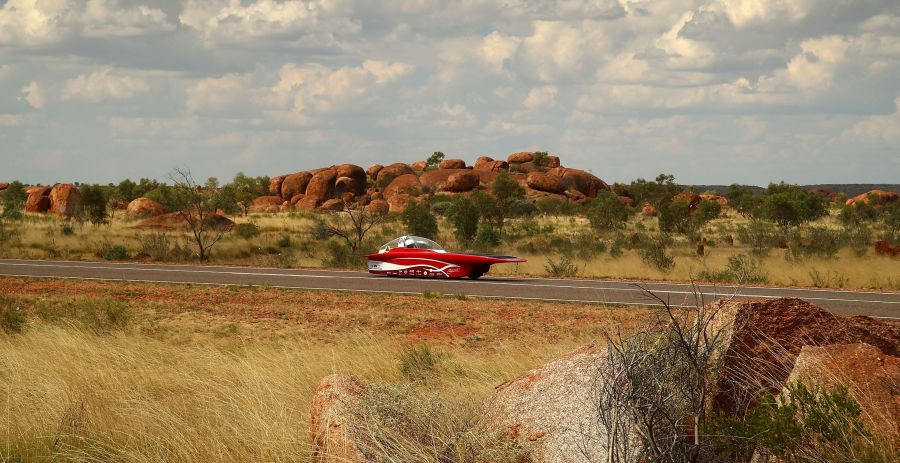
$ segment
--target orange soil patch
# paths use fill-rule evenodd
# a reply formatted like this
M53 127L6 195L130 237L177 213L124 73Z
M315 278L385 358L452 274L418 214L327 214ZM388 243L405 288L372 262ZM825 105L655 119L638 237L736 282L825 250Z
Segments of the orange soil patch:
M218 287L126 282L9 278L0 278L0 293L21 299L24 310L37 314L39 305L49 303L61 304L74 303L85 299L112 298L124 302L134 313L134 323L141 332L149 334L214 331L215 327L231 324L238 325L242 339L298 337L312 341L330 341L364 332L387 336L407 344L411 339L425 342L463 342L486 347L493 341L507 341L537 336L550 342L572 339L581 340L597 338L606 330L630 331L653 322L658 311L646 308L613 308L595 305L500 300L444 298L440 304L424 303L421 296L329 292L256 287ZM203 340L191 333L193 341Z

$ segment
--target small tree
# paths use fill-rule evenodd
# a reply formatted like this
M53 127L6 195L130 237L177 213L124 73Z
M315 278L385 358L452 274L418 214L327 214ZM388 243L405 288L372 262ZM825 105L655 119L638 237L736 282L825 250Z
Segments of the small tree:
M628 206L621 202L614 193L607 191L602 191L596 198L589 203L587 211L588 218L592 227L596 230L601 231L616 229L623 227L627 221L630 214Z
M319 226L329 236L334 236L342 239L353 252L358 252L368 232L385 221L387 215L376 213L365 206L356 203L348 204L344 203L344 211L336 211L327 215L325 219Z
M107 206L108 200L103 188L98 185L83 185L80 189L81 193L81 204L83 217L90 221L93 224L98 225L108 222L108 217Z
M634 181L628 186L628 190L632 193L636 204L650 203L655 207L659 208L661 204L669 200L678 193L681 189L675 182L674 176L665 174L661 174L656 177L655 181L648 181L641 178Z
M268 193L269 177L249 177L242 172L238 172L231 183L224 187L229 189L234 198L235 202L239 207L243 215L246 215L254 199Z
M785 232L788 228L798 226L806 222L815 220L827 215L827 201L822 197L795 185L782 183L778 184L770 184L757 210L758 215L779 225Z
M448 219L454 227L456 239L464 246L468 247L475 238L477 234L480 217L479 211L474 202L466 197L460 196L455 200L450 209L448 215Z
M12 181L5 191L0 192L0 199L2 199L3 211L2 218L8 220L13 220L17 221L22 219L24 205L27 195L24 189L24 185L18 181Z
M130 202L137 198L136 192L137 186L134 182L129 179L124 179L126 180L121 181L116 188L115 195L117 197L123 201Z
M438 232L437 220L427 207L410 200L401 215L402 220L407 229L409 234L430 239L434 239Z
M534 152L532 156L534 157L532 161L537 167L541 168L546 167L549 162L548 156L549 156L547 152Z
M677 200L662 204L658 209L658 218L660 230L667 232L688 233L692 227L689 205L684 200Z
M426 168L436 168L445 157L444 153L436 151L426 160Z
M180 216L188 226L191 232L198 251L199 260L207 260L211 249L217 243L233 228L233 224L223 224L217 221L217 209L224 208L234 208L222 194L221 189L215 188L217 182L210 180L205 188L195 181L189 169L185 168L175 168L168 178L173 181L172 194L172 202Z
M881 219L885 227L885 239L892 240L896 239L897 232L900 227L900 201L894 201L894 202L886 205L883 210Z
M502 235L505 222L507 218L514 215L514 203L524 197L525 190L521 185L506 172L501 172L496 178L492 184L492 189L493 195L496 200L497 207L495 211L495 224L498 232Z

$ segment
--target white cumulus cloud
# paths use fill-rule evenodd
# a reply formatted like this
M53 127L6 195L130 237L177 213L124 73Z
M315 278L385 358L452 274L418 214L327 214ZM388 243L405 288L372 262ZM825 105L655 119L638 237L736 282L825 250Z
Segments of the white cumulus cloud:
M61 94L63 100L85 101L96 103L113 100L124 100L131 99L136 95L148 92L150 88L149 84L142 78L120 74L111 69L107 68L88 74L82 74L66 82Z

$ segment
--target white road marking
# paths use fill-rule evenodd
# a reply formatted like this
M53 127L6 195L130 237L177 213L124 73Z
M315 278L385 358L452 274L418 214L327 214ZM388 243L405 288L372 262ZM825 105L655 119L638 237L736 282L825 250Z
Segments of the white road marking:
M104 281L115 281L124 282L147 283L181 284L228 287L233 286L246 287L263 286L281 289L299 289L313 291L334 291L364 293L399 294L404 295L422 295L419 292L365 289L340 289L320 287L304 287L273 285L235 284L202 282L195 282L160 280L97 278L93 277L59 276L24 275L0 273L0 276L9 276L35 278ZM522 297L516 296L465 295L468 297L486 299L517 300L524 300L544 302L557 302L639 306L647 307L652 306L662 306L661 303L649 300L645 303L633 302L619 302L592 300ZM697 306L692 305L670 304L671 307L680 308L692 308ZM894 320L900 320L898 317L868 316L872 318ZM455 297L455 295L444 294L445 297Z

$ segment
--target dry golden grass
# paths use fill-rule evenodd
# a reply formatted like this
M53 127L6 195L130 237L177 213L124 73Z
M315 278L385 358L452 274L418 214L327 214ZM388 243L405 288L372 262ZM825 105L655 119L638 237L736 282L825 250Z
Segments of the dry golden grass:
M25 312L29 321L23 334L0 334L0 391L4 399L4 415L0 422L2 461L310 461L309 406L316 383L332 372L352 373L368 380L400 382L399 357L405 347L426 342L449 355L445 365L427 387L440 399L459 407L476 405L497 384L578 345L595 340L602 329L619 327L626 333L651 321L657 312L650 309L426 298L411 296L343 294L258 288L225 288L0 278L0 292ZM114 326L103 323L104 317L83 315L97 307L109 307L127 321Z

